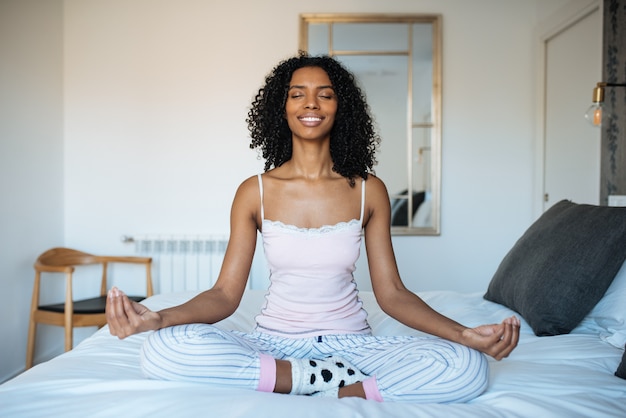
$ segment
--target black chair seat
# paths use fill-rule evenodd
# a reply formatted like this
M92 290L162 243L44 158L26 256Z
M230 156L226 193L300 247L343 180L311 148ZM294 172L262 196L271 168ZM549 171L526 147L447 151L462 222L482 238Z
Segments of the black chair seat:
M75 301L74 301L73 305L75 313L82 314L96 314L105 312L106 300L106 296L99 297ZM42 310L61 313L65 312L65 303L59 303L57 304L51 304L38 307ZM129 296L130 299L139 302L146 298L143 296Z

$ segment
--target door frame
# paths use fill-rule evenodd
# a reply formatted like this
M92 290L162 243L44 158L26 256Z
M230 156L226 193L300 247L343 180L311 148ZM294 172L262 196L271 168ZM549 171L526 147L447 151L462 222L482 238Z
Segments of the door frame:
M597 10L603 17L603 0L589 0L585 2L571 0L538 25L537 34L538 43L537 54L537 105L536 121L535 166L533 184L534 184L533 213L535 220L544 212L545 178L546 117L547 83L547 56L548 42L557 35ZM591 93L594 86L589 86L591 105ZM581 118L585 110L581 109Z

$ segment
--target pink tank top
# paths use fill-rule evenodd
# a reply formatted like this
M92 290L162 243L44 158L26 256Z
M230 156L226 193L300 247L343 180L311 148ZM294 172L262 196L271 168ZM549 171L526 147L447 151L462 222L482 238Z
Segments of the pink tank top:
M262 235L265 254L270 272L270 286L260 313L256 318L257 331L293 338L298 338L334 334L369 334L371 331L367 321L367 314L363 308L354 279L355 264L360 254L361 236L365 197L365 181L362 181L360 218L320 228L304 228L264 219L262 176L258 175L261 198Z

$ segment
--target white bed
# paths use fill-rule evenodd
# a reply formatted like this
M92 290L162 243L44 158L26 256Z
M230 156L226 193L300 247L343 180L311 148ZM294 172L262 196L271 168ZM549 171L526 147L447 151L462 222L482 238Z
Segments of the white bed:
M354 398L337 400L234 390L189 383L148 380L141 375L138 356L140 346L147 334L136 335L122 341L112 336L105 327L70 351L48 362L38 365L0 387L0 415L8 417L51 416L76 417L119 416L176 417L199 416L226 417L381 417L549 417L626 417L626 381L614 376L623 351L606 342L596 334L573 334L538 338L523 321L519 346L509 358L499 362L492 361L489 388L483 395L466 404L425 404L379 403ZM481 293L466 294L442 291L419 294L431 305L442 312L468 325L497 322L514 312L501 305L484 300ZM375 334L418 334L383 314L370 292L360 292ZM253 319L261 304L265 292L252 290L246 293L239 310L231 317L221 322L221 326L244 330L253 328ZM182 302L193 296L192 292L155 295L144 303L152 309L158 309Z
M497 323L516 312L522 319L519 344L509 357L499 362L490 360L490 383L485 393L466 404L432 404L378 403L357 398L334 399L285 395L228 389L200 384L151 380L142 377L139 364L139 351L146 333L119 340L104 327L69 352L31 369L0 386L0 416L5 417L194 417L198 416L263 418L322 417L342 418L353 417L389 418L394 417L534 417L626 417L626 262L626 208L595 207L563 201L547 211L527 230L505 257L494 275L486 292L466 294L448 291L426 292L418 294L436 310L468 326ZM384 314L377 305L372 293L360 292L373 332L378 335L419 334ZM248 290L236 314L218 324L228 329L251 330L263 300L265 291ZM150 309L159 309L181 303L192 297L196 292L157 294L144 302Z

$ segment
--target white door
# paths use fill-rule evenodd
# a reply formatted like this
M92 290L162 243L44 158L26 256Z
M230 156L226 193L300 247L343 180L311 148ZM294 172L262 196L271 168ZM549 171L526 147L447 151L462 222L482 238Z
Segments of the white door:
M560 200L567 199L577 203L599 204L600 194L600 129L592 126L585 120L584 114L591 103L592 91L598 81L601 81L602 47L602 22L600 9L596 9L547 39L545 43L545 118L544 157L544 211Z

